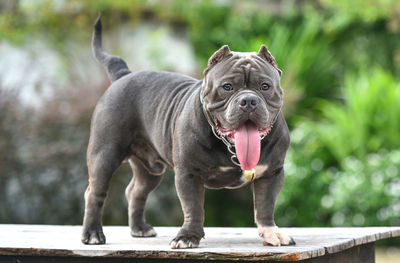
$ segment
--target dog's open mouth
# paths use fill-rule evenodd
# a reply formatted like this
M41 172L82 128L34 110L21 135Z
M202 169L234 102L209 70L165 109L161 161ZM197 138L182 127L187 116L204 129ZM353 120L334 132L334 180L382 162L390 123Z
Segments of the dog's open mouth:
M268 127L264 129L257 127L252 121L248 120L236 130L230 130L226 128L221 126L220 122L217 119L216 124L217 131L220 136L227 137L230 141L234 143L237 157L241 166L243 170L250 170L255 167L258 163L260 157L261 145L261 139L269 133L272 128L272 122Z

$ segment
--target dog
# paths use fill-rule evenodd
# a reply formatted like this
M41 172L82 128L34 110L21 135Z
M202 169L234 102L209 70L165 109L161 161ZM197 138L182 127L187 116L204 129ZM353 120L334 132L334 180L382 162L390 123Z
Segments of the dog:
M112 83L98 102L92 116L87 154L89 184L85 192L85 208L82 238L83 244L104 244L106 240L102 228L102 212L112 174L124 160L130 163L134 176L124 192L128 201L129 224L132 237L154 237L156 233L152 226L146 223L144 216L145 203L149 193L159 184L167 167L173 168L175 175L175 185L184 215L184 222L180 230L170 244L171 248L196 248L204 234L204 188L236 188L252 183L256 226L264 245L278 246L296 244L291 237L280 232L274 221L274 206L284 181L284 159L290 143L289 131L281 110L283 102L283 91L280 85L281 71L266 46L262 45L259 51L247 53L231 51L226 44L212 55L204 72L204 79L200 80L176 73L157 71L131 72L123 59L105 52L102 47L102 24L99 16L95 22L92 44L93 53L97 61L104 66Z

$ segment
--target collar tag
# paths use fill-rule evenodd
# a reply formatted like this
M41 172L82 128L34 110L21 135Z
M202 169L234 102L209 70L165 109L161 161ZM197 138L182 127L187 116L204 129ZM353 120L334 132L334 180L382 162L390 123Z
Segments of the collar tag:
M256 173L254 168L251 170L243 170L243 174L242 172L243 175L246 179L247 180L250 182L252 182L256 177Z

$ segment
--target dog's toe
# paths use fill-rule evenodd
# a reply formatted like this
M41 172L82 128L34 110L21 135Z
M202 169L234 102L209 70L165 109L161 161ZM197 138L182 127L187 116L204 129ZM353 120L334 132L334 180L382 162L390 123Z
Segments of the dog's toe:
M263 238L263 245L266 246L279 246L281 245L280 241L277 237L271 236L269 237L267 237Z
M157 234L153 227L149 225L148 225L144 227L136 227L132 229L131 230L131 235L134 237L155 237Z
M92 245L105 244L106 240L105 236L101 230L93 230L91 231L87 231L87 232L83 234L82 239L81 238L82 243L89 245Z
M170 242L170 245L171 249L181 249L190 248L194 248L198 247L199 243L198 241L191 238L183 238L179 239L175 239Z
M177 247L177 242L173 240L172 240L169 245L170 245L171 250L172 249L176 249Z
M289 236L281 232L277 232L276 234L279 239L282 246L292 245L296 244L295 243L292 237Z
M270 245L271 246L281 246L294 245L296 244L292 237L289 236L284 233L278 231L278 228L274 226L265 226L263 227L258 227L258 229L260 237L262 237L263 241L263 245L266 246Z

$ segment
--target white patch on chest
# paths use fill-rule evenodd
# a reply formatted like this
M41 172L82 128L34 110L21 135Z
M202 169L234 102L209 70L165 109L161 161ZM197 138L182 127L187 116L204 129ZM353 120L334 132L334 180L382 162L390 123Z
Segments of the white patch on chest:
M255 168L256 174L255 178L259 177L265 173L268 169L268 165L257 165Z
M263 175L268 169L268 165L258 165L254 168L255 170L255 175L253 179L253 180ZM235 167L227 166L219 166L218 168L220 172L232 172L236 170L236 168ZM240 180L244 183L243 184L247 183L250 181L243 175L242 175ZM229 188L231 187L226 187ZM238 187L233 187L236 188Z
M260 175L264 173L268 169L268 165L258 165L255 167L256 175L260 174L258 175ZM221 166L217 168L222 172L226 172L236 170L234 167L226 166Z

